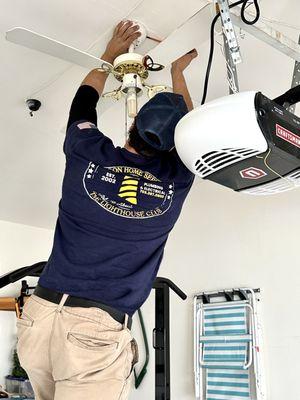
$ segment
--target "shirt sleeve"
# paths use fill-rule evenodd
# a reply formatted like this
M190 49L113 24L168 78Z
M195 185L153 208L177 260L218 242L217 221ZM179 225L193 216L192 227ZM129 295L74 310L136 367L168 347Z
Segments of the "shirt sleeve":
M99 99L99 95L97 91L92 87L88 85L81 85L77 91L71 105L67 127L67 130L75 121L82 120L86 120L91 122L95 125L97 125L97 117L96 106Z
M97 129L97 115L96 106L99 99L99 94L93 87L86 85L81 85L77 91L71 105L67 127L66 135L63 148L65 154L68 156L75 154L85 158L93 159L101 157L101 153L105 150L107 144L112 145L112 141Z

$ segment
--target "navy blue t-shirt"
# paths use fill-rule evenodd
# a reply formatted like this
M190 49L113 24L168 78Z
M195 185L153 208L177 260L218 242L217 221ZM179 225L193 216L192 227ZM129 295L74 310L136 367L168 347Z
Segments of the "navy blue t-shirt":
M184 201L193 183L194 176L182 163L174 150L159 157L149 158L129 152L126 148L115 147L110 139L100 132L95 124L85 119L73 122L68 128L64 145L64 150L66 157L66 166L52 252L39 282L41 286L60 292L101 302L131 315L141 306L148 296L162 260L165 244L169 234L178 218Z

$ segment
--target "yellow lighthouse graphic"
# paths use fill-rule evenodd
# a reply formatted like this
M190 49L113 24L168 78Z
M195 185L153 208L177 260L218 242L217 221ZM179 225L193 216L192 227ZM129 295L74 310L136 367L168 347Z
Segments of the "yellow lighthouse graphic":
M136 205L137 203L137 198L138 184L139 180L134 177L130 176L125 176L121 185L118 196L125 199L127 201L132 204Z

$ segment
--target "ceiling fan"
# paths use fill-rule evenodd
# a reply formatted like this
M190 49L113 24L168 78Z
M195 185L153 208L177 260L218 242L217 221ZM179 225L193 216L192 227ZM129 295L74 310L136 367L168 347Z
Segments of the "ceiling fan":
M6 33L6 39L11 42L31 48L87 68L92 69L96 68L101 71L109 73L122 84L117 89L103 94L102 97L111 97L118 100L125 96L128 113L128 117L134 117L137 113L137 96L141 95L146 88L149 99L157 93L168 89L167 85L149 85L145 82L149 75L149 71L159 71L165 67L160 64L155 64L149 55L141 55L133 51L145 41L147 33L146 29L143 25L139 23L141 35L130 47L128 52L117 57L112 64L99 58L55 40L22 27L16 27Z
M272 194L300 186L300 135L299 131L300 119L282 107L278 100L273 102L260 93L247 92L236 94L224 99L219 99L202 107L196 108L182 119L176 127L175 140L177 151L182 160L191 171L203 178L207 178L236 190L252 194ZM133 51L146 39L146 30L140 22L142 35L130 48L128 52L114 59L113 65L92 55L31 31L24 28L14 28L6 33L7 40L48 54L89 69L98 68L109 73L121 83L118 88L103 95L104 97L125 98L129 116L135 116L137 112L137 98L146 89L149 97L160 91L169 89L164 85L147 86L146 81L150 71L159 71L177 58L207 41L209 30L211 46L205 82L205 98L213 51L214 26L220 16L222 20L223 33L228 40L229 48L232 43L233 27L225 29L228 22L244 29L258 39L300 62L300 46L268 25L259 23L259 11L258 0L252 0L256 7L256 18L248 18L246 9L249 4L247 0L240 0L232 3L227 0L199 0L196 12L157 46L145 55L141 55ZM218 135L204 135L213 120ZM220 11L212 18L210 5L217 3ZM296 89L296 102L293 95L290 105L300 101L300 85ZM236 119L235 110L240 110L240 115L246 117ZM244 135L240 135L241 127L246 123L248 129L243 129ZM242 6L238 11L228 11L237 6ZM232 129L232 121L236 122L235 130ZM235 40L234 47L231 51L238 50ZM199 130L205 133L199 136Z
M49 55L83 67L89 69L98 69L107 72L119 82L119 86L115 89L102 94L103 98L113 98L117 100L125 98L125 105L127 109L128 116L132 118L138 113L137 98L145 92L149 98L153 97L156 93L163 91L170 91L173 89L164 84L154 85L147 84L148 73L160 71L166 66L170 65L172 61L196 47L198 43L207 40L207 27L200 24L200 19L206 18L209 22L209 9L206 7L212 3L208 0L200 0L197 12L148 53L143 55L135 51L147 39L147 29L141 22L135 21L140 27L141 36L131 45L127 53L123 54L116 58L112 64L84 51L80 50L56 40L22 27L16 27L6 32L6 39L11 42ZM98 43L98 48L103 47L104 50L106 43ZM109 102L108 106L112 106L114 102ZM197 31L197 35L192 33Z

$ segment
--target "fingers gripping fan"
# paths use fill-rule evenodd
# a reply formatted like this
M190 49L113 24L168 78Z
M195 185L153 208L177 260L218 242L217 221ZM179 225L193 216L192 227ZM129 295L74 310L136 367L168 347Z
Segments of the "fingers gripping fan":
M195 174L204 179L208 179L237 191L241 191L249 194L264 195L272 194L288 190L300 186L300 119L278 104L259 93L253 92L244 92L220 98L195 109L182 118L176 127L175 134L175 143L179 156L187 167Z

